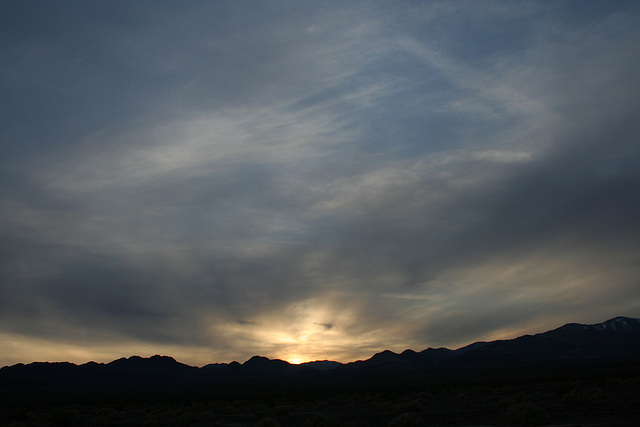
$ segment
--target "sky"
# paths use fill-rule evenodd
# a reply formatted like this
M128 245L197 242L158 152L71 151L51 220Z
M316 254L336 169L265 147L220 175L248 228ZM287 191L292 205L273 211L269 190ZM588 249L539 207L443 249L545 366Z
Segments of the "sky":
M502 339L549 330L568 322L595 323L617 316L640 317L640 5L635 1L240 1L98 1L0 1L0 366L37 361L107 362L124 356L164 354L191 365L248 360L253 354L292 361L365 359L385 349L457 348L476 341Z

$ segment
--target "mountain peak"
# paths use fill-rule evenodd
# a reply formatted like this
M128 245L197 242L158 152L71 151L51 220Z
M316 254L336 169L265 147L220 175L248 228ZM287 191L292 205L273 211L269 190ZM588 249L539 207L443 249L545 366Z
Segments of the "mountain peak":
M128 358L121 358L111 362L106 365L113 369L122 370L164 371L173 370L191 369L192 367L176 361L173 357L156 355L148 358L135 355Z
M372 357L374 357L378 356L379 357L384 357L397 356L397 354L390 350L384 350L384 351L377 353Z
M292 365L288 362L280 359L270 359L266 357L257 355L252 357L243 364L243 366L253 367L278 366L288 366Z
M264 363L265 363L271 360L267 357L256 355L254 356L253 356L245 362L244 363L243 365L249 364Z
M636 331L640 330L640 319L629 318L627 317L619 316L599 324L589 325L597 329L602 331L611 330L618 332L627 332Z

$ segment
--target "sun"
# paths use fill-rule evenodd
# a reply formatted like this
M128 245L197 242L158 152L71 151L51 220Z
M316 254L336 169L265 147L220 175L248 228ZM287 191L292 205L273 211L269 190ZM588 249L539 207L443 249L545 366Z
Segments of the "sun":
M292 364L298 364L302 363L302 359L295 357L291 358L290 357L289 362Z

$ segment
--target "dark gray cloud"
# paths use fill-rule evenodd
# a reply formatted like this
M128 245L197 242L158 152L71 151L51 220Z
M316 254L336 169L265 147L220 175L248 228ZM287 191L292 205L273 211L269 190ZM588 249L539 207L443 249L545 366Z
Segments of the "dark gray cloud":
M640 185L638 136L640 11L633 2L512 5L508 2L400 4L391 8L375 2L319 5L279 2L249 4L194 2L179 8L169 2L39 4L2 4L1 51L6 65L0 72L0 243L0 335L11 344L0 355L2 364L40 359L108 360L128 354L165 353L196 364L262 355L293 359L357 359L379 350L463 345L472 340L502 338L555 326L565 321L595 322L617 315L638 316Z

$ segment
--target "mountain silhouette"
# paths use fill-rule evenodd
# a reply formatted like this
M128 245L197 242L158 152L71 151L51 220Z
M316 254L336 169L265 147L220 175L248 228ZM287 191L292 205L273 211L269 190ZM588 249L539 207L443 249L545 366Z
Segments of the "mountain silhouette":
M514 339L474 343L456 350L444 348L428 348L419 352L409 349L397 354L387 349L367 359L343 364L325 360L295 365L283 360L255 356L244 362L219 363L196 367L183 364L168 356L157 355L147 358L136 356L118 359L106 364L93 362L77 365L67 362L39 362L6 366L0 369L0 391L9 392L16 390L46 390L58 392L72 390L140 390L185 389L213 390L217 388L244 390L248 383L258 391L260 386L269 387L273 381L301 390L312 385L329 388L338 385L346 386L354 377L370 385L374 381L395 382L441 380L462 376L468 378L485 373L505 375L537 375L541 372L564 372L566 367L581 368L621 368L629 363L636 367L640 360L640 319L617 317L605 322L591 325L570 323L553 330L532 335L525 335Z
M341 369L387 371L414 370L437 366L441 368L468 366L492 366L501 367L542 362L593 361L611 362L616 361L640 361L640 320L624 317L616 317L605 322L591 325L571 323L550 331L533 335L526 335L510 340L499 340L488 342L477 342L456 350L444 348L429 348L419 352L408 349L399 354L386 350L377 354L366 360L353 362L343 365Z
M617 317L602 323L590 325L571 323L550 331L533 335L526 335L510 340L500 340L481 344L480 348L467 350L460 357L461 362L484 361L492 363L508 364L553 361L627 361L640 360L640 319L634 319L623 317Z

